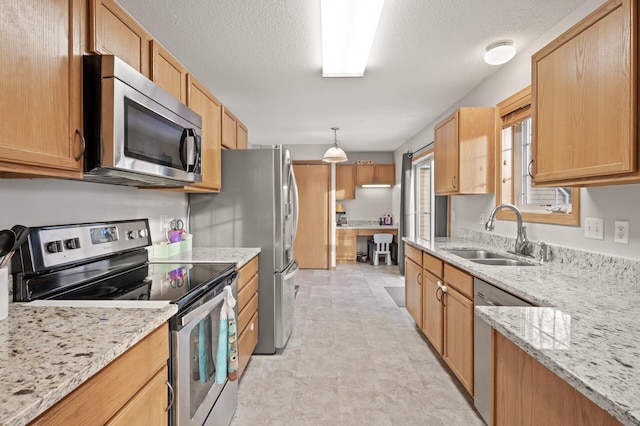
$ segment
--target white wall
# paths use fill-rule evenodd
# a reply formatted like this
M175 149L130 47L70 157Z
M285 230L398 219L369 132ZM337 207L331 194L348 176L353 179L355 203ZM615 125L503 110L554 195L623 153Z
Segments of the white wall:
M345 208L349 220L377 220L382 216L386 214L392 214L392 188L368 188L356 187L356 200L345 200L341 201Z
M528 236L532 240L541 240L553 244L640 259L640 185L619 185L581 189L581 225L586 217L604 218L605 236L604 241L585 239L583 226L573 227L527 223ZM413 152L433 141L434 126L449 113L462 106L492 106L530 84L531 72L530 56L602 4L603 0L589 0L498 71L453 105L448 107L444 106L440 116L394 152L396 168L398 176L403 153L409 151ZM455 236L459 228L483 230L480 220L481 213L486 218L495 205L495 198L492 194L479 196L452 196L452 213L455 218L452 223L452 232ZM613 242L613 223L616 219L630 221L630 245L624 245ZM497 221L495 232L502 235L515 237L515 223L508 221ZM399 190L395 189L393 199L395 209L399 209Z
M132 188L122 186L54 179L0 179L0 196L1 202L0 229L9 228L17 223L28 226L58 225L98 221L148 218L150 222L152 241L163 239L160 229L160 215L184 219L186 215L186 195L181 193L165 192Z

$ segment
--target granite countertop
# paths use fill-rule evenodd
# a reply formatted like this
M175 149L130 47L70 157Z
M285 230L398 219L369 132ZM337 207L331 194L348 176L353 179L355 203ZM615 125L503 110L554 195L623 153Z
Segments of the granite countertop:
M238 269L240 268L260 253L261 248L223 248L195 247L190 251L184 252L170 258L158 259L150 259L154 262L167 263L183 262L188 263L236 263Z
M640 425L640 373L640 324L637 320L637 312L640 305L637 271L627 267L635 260L620 258L597 263L594 253L585 252L584 257L574 256L570 262L566 259L530 266L493 266L478 264L450 253L445 249L464 248L483 248L495 251L505 251L467 239L444 238L431 242L419 239L403 238L408 243L414 245L481 279L533 303L539 307L477 307L475 311L478 315L524 350L624 424Z
M392 229L397 230L399 226L395 225L381 225L377 224L379 225L354 225L340 226L336 226L336 229Z
M145 302L143 309L141 303L116 303L88 301L84 303L74 303L88 306L69 306L62 300L59 306L39 306L37 302L27 303L9 303L9 318L0 321L0 378L0 425L25 425L59 401L178 312L177 305ZM168 263L179 262L208 263L217 262L236 263L239 268L261 252L259 248L196 248L171 258L154 260Z
M36 307L20 303L9 303L9 317L0 322L0 407L0 425L25 425L59 401L96 373L161 325L177 312L177 306L169 304L161 308L93 308L61 307Z

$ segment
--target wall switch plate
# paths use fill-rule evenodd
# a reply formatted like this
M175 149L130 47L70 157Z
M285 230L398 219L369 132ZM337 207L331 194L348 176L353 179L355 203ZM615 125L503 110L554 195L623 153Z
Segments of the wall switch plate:
M585 218L585 227L584 234L585 238L595 239L602 240L604 239L604 224L603 219L599 218Z
M614 242L624 244L629 244L629 221L620 221L616 220L614 224Z

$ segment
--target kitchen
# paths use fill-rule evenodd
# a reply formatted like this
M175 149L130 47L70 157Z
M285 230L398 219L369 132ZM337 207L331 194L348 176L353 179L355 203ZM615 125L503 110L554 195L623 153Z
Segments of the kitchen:
M0 192L4 197L2 220L2 227L7 228L17 223L28 225L40 225L149 217L153 239L158 240L160 233L160 215L182 218L186 216L186 199L184 194L142 190L117 186L63 180L39 179L28 180L16 179L1 179ZM638 259L637 240L634 230L638 223L638 184L594 187L581 190L581 217L603 218L604 227L603 240L584 239L584 225L576 227L527 223L528 237L534 241L544 241L551 245L570 247ZM435 125L453 110L465 106L493 106L530 83L530 56L575 23L603 3L591 1L583 4L543 35L530 44L509 63L492 75L447 109L440 108L436 117L414 137L394 150L396 174L399 174L402 154L408 151L414 152L431 142ZM483 230L481 215L486 220L495 204L495 196L488 195L451 196L451 235L456 235L460 229ZM629 245L614 243L614 224L615 220L627 220L630 225ZM509 221L497 221L495 234L513 237L515 225ZM400 217L399 205L400 189L396 186L392 191L393 218ZM332 139L328 127L322 138L328 140L326 144L316 147L319 152L310 158L319 159ZM304 158L294 154L294 158Z

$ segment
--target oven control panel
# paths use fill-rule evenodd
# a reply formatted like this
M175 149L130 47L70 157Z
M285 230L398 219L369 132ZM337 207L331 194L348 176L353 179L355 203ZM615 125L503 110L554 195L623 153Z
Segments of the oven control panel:
M148 220L143 220L96 223L39 228L32 231L32 250L38 251L42 261L42 268L47 269L74 262L81 262L87 259L106 256L124 251L145 247L151 244Z

